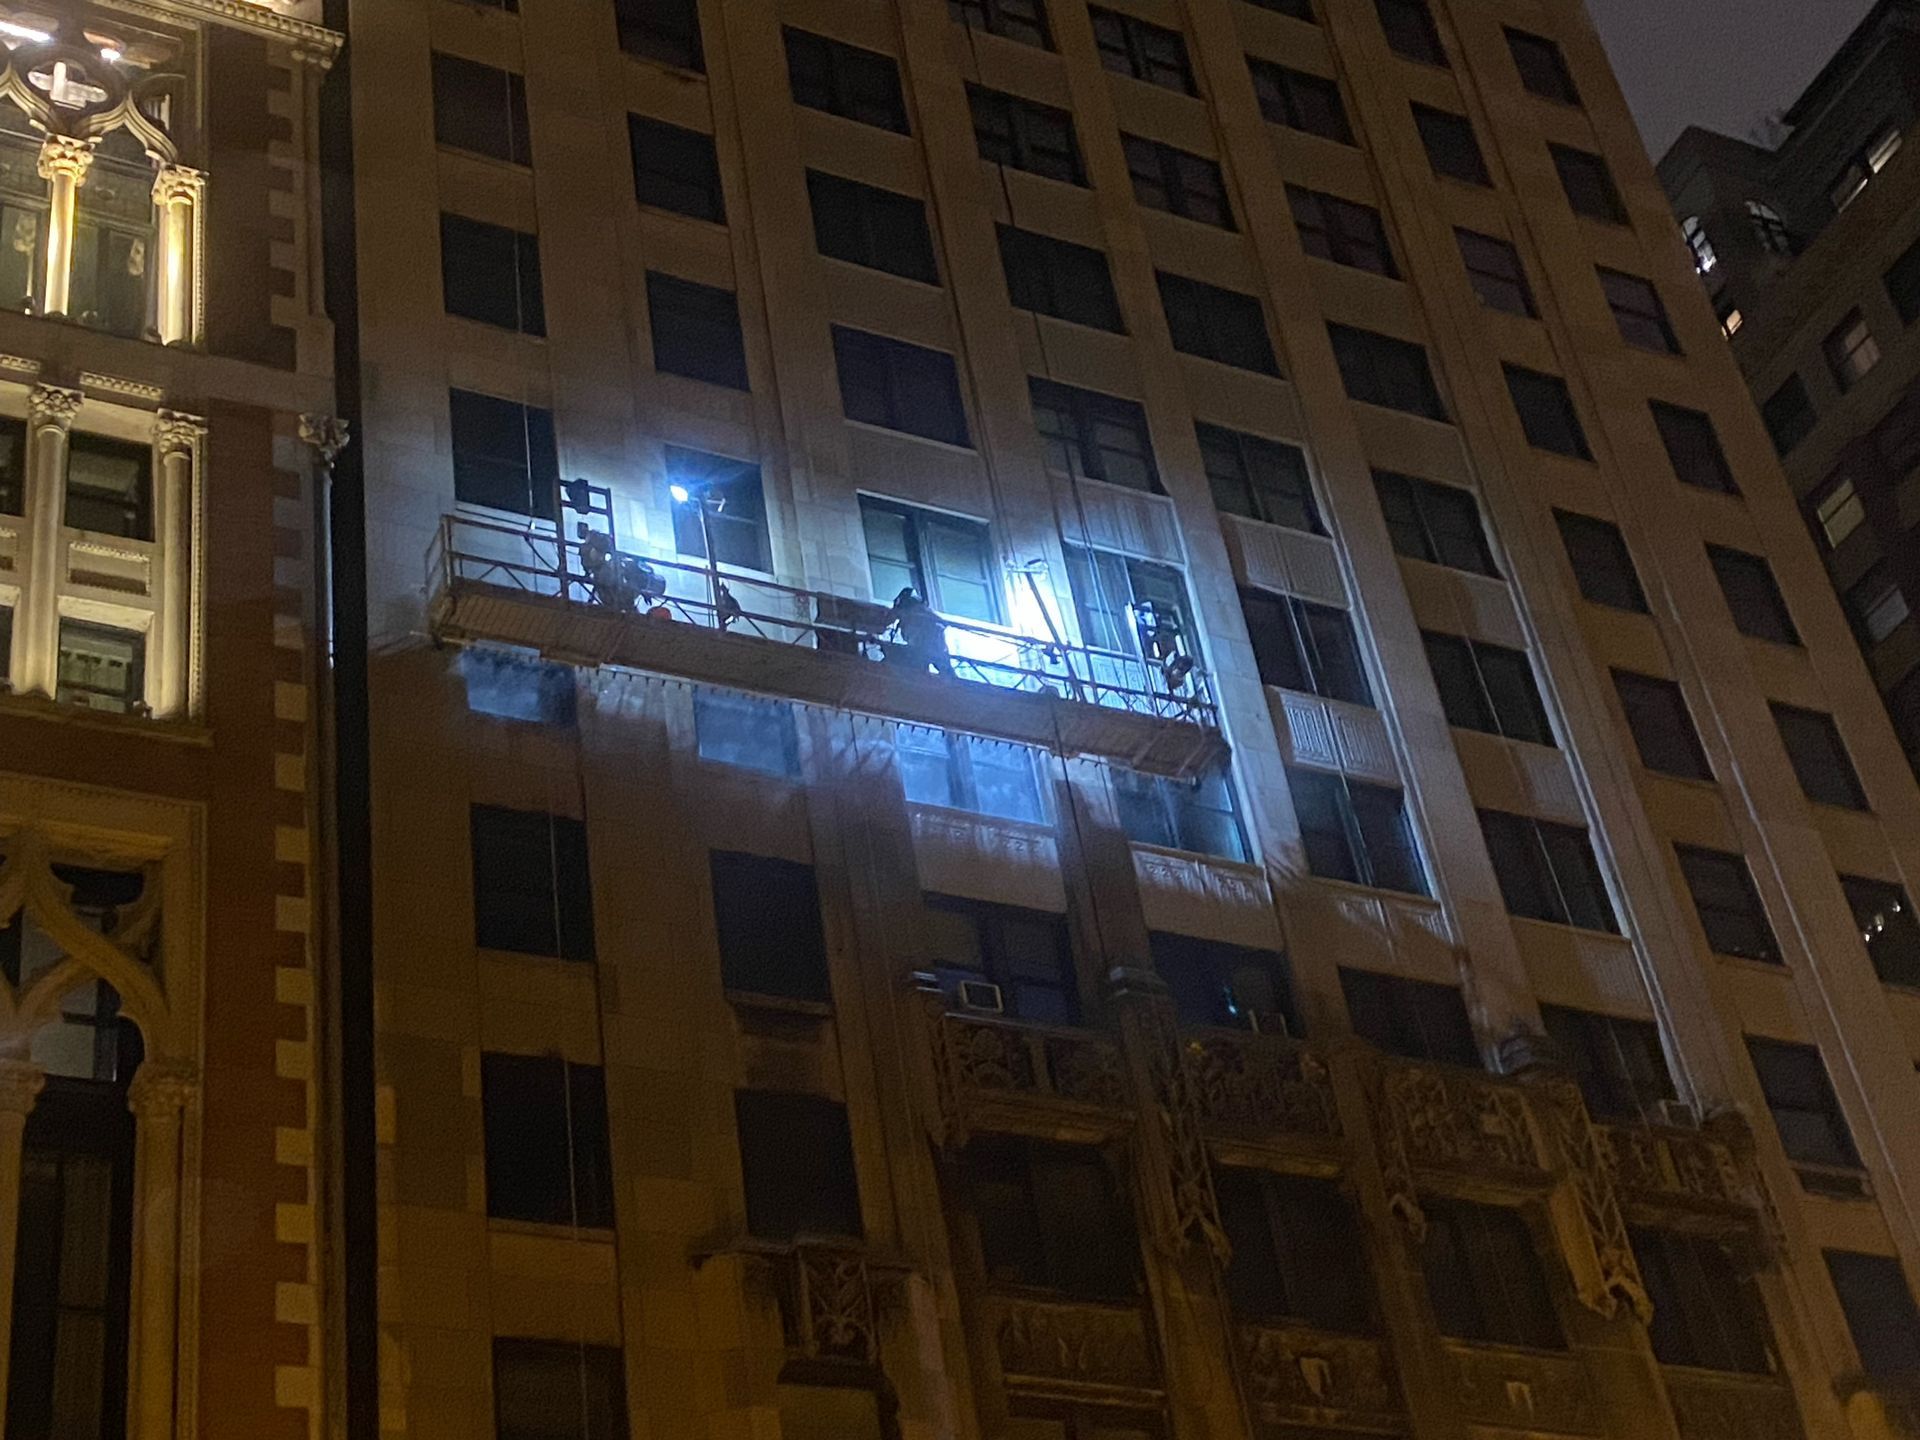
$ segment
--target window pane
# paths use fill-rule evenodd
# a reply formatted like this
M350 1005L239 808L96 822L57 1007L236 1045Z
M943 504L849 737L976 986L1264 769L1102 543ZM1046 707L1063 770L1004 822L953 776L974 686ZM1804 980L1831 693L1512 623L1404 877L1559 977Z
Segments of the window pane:
M1649 770L1695 780L1713 778L1679 685L1669 680L1616 670L1612 675L1640 757Z
M724 986L729 990L815 1001L830 1000L825 939L813 867L795 862L717 849L710 857L713 904Z
M846 1107L821 1096L781 1091L744 1089L734 1092L749 1234L760 1240L790 1241L803 1237L858 1237L864 1232Z
M701 759L782 778L792 778L799 774L797 735L792 707L782 702L699 686L693 696L697 751Z
M1620 531L1608 521L1557 509L1554 513L1577 585L1583 597L1592 603L1644 614L1649 609L1631 557Z

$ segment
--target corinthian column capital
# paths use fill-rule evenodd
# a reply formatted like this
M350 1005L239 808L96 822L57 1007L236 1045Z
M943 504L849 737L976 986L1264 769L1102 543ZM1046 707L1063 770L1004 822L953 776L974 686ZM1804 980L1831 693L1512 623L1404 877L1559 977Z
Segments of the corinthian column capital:
M29 414L36 427L53 426L64 429L70 426L83 399L81 390L46 384L33 386L29 399Z
M159 167L152 191L152 198L157 205L164 206L177 199L198 204L204 193L206 182L206 173L194 168L177 164L168 164Z
M133 1077L128 1088L128 1107L138 1118L159 1120L177 1117L198 1092L199 1084L197 1070L190 1063L174 1060L147 1059Z
M43 141L39 157L38 172L41 178L51 180L59 176L65 176L77 182L83 178L92 161L94 142L69 136L48 134Z
M189 414L162 409L157 414L154 427L155 445L162 456L175 453L191 453L207 435L207 425L203 418Z
M349 441L348 421L335 416L318 414L303 414L300 418L300 439L317 451L322 463L330 467Z

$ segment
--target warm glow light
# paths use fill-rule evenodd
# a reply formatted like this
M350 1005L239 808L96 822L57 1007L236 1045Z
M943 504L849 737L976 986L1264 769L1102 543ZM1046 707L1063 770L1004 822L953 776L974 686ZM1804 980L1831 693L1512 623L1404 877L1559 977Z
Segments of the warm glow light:
M112 47L102 47L100 53L103 59L110 63L118 63L122 58L122 52Z
M14 38L35 43L47 43L53 38L50 34L10 21L0 20L0 34Z

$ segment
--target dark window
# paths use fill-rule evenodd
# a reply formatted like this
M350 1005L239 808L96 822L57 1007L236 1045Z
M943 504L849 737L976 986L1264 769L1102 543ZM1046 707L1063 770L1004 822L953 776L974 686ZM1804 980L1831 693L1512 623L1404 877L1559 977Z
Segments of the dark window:
M1467 490L1393 472L1373 471L1373 477L1394 550L1403 556L1487 576L1498 576L1487 542L1475 496Z
M830 1000L826 945L813 867L795 862L737 852L715 850L709 859L723 983L728 991L814 1001Z
M1105 252L1093 248L1011 226L997 226L1000 254L1013 307L1116 333L1126 333Z
M13 624L13 608L9 606L0 606L0 691L10 688L7 683L10 679L11 648Z
M1710 949L1715 953L1780 964L1779 947L1753 883L1746 860L1740 855L1686 845L1675 845L1676 854Z
M1857 810L1870 808L1833 716L1775 702L1770 706L1794 771L1807 797L1817 802Z
M1602 290L1623 340L1636 347L1661 353L1678 354L1681 350L1655 286L1646 279L1598 266L1597 271Z
M845 1106L820 1096L783 1091L744 1089L735 1091L735 1107L745 1191L748 1233L759 1240L786 1241L815 1236L856 1237L864 1234L850 1130Z
M493 1341L493 1375L495 1440L626 1440L628 1432L623 1351L619 1347L497 1337Z
M1145 410L1136 402L1035 377L1029 379L1030 398L1049 469L1078 478L1092 479L1151 493L1164 493L1160 486Z
M1130 841L1189 853L1220 856L1237 862L1247 859L1246 839L1236 809L1233 789L1224 765L1191 780L1147 775L1117 767L1111 770L1118 821Z
M1402 411L1445 423L1449 418L1435 382L1424 346L1349 326L1329 323L1328 333L1348 396L1353 400Z
M1137 203L1229 231L1236 228L1220 165L1214 160L1173 146L1131 135L1121 136Z
M1448 722L1451 726L1549 746L1554 744L1553 733L1538 692L1530 661L1524 652L1485 642L1423 631L1423 639Z
M1419 895L1430 893L1401 790L1354 781L1340 775L1288 767L1287 776L1310 872L1317 877Z
M1569 105L1580 105L1580 95L1559 46L1551 39L1508 27L1505 33L1515 66L1524 87L1532 94Z
M1504 901L1513 916L1618 934L1618 922L1586 829L1483 808L1478 815Z
M837 325L831 329L843 409L847 418L963 447L970 446L970 435L962 401L955 362L952 354Z
M1490 186L1492 181L1471 123L1466 117L1415 103L1412 108L1415 123L1435 174L1480 186Z
M1049 818L1042 794L1036 752L1028 747L950 731L902 724L895 728L895 747L907 801L989 815L1032 824L1045 824Z
M1623 225L1629 222L1627 213L1605 160L1598 155L1562 145L1548 145L1552 158L1571 207L1578 214L1610 223Z
M796 778L799 774L798 740L792 707L785 702L701 686L693 690L693 710L697 752L701 759L781 778Z
M1052 48L1044 0L947 0L950 18L963 26L1045 49Z
M532 164L524 79L520 75L437 52L431 57L436 142L441 145L521 165Z
M591 962L595 957L593 904L585 827L579 820L540 812L476 805L469 809L474 893L474 944L483 948Z
M926 940L934 969L945 992L953 996L964 982L987 982L997 987L1004 1012L1014 1018L1043 1024L1072 1025L1080 1020L1078 990L1065 917L1059 914L942 895L926 895Z
M1515 247L1505 240L1456 227L1455 235L1471 285L1481 302L1491 308L1529 318L1537 317L1537 311L1523 265Z
M1080 186L1087 184L1072 115L1069 111L969 83L968 92L977 146L981 157L990 162Z
M1878 1378L1910 1381L1920 1373L1920 1309L1897 1257L1827 1249L1823 1254L1839 1298L1865 1374Z
M1198 94L1184 39L1179 32L1155 25L1131 15L1092 6L1088 8L1102 65L1109 71L1192 96Z
M1661 1104L1676 1097L1657 1027L1650 1022L1543 1004L1541 1011L1544 1028L1578 1083L1591 1115L1600 1120L1658 1123Z
M977 521L863 495L859 500L874 598L882 604L890 604L904 590L911 590L938 614L993 624L1000 620L999 582L987 525Z
M817 247L823 255L930 284L940 281L924 205L919 199L809 169L807 181Z
M604 1085L601 1068L570 1063L557 1055L529 1056L484 1052L481 1059L487 1213L494 1218L556 1225L610 1227L615 1220Z
M742 391L749 388L745 349L736 296L733 292L649 270L646 279L656 370Z
M440 217L444 307L449 314L536 336L546 334L537 236L445 213Z
M1352 1205L1334 1181L1224 1165L1213 1172L1222 1223L1233 1246L1225 1277L1228 1298L1237 1319L1266 1321L1293 1320L1323 1331L1363 1334L1372 1328L1371 1282L1363 1246L1354 1243L1360 1223Z
M716 223L726 222L724 194L712 135L631 114L628 121L635 194L641 204Z
M1903 323L1910 325L1920 318L1920 240L1916 240L1894 263L1885 274L1885 285L1896 310Z
M1554 1307L1546 1272L1530 1226L1518 1211L1435 1197L1421 1198L1429 1227L1422 1254L1429 1294L1440 1333L1457 1339L1542 1349L1565 1349L1565 1342Z
M1248 0L1258 8L1312 23L1315 18L1310 0Z
M1768 1106L1786 1153L1795 1163L1849 1170L1862 1169L1860 1158L1818 1049L1811 1046L1747 1036L1746 1043Z
M1571 458L1589 461L1593 458L1577 412L1565 381L1561 377L1509 364L1504 369L1511 397L1528 442L1534 447Z
M145 636L139 632L63 618L59 622L56 688L56 700L110 713L135 713L144 702Z
M1262 683L1366 706L1374 703L1349 617L1341 610L1252 588L1241 589L1242 606Z
M620 47L625 53L696 71L705 70L698 0L615 0L614 6Z
M715 559L721 564L762 571L772 569L760 465L671 445L665 447L665 468L670 487L687 493L687 500L674 499L672 509L676 552L705 560L710 540Z
M1648 1333L1656 1357L1662 1364L1748 1374L1771 1374L1773 1367L1764 1308L1751 1276L1735 1266L1724 1247L1712 1237L1634 1227L1628 1233L1654 1310Z
M1814 428L1818 418L1809 398L1803 381L1797 373L1791 376L1761 405L1761 416L1778 454L1785 456Z
M1920 921L1916 921L1912 903L1900 885L1859 877L1841 875L1839 879L1877 975L1886 983L1920 988Z
M547 410L455 388L449 392L451 445L456 499L461 502L546 519L554 518L559 466L551 413Z
M911 133L896 61L891 57L791 27L783 28L791 92L798 105L901 134Z
M63 521L68 528L150 542L153 537L152 488L153 446L73 430L69 435Z
M1395 279L1400 277L1380 215L1373 207L1290 185L1286 187L1290 206L1303 248L1313 256Z
M1399 55L1420 62L1443 66L1447 64L1446 55L1426 0L1376 0L1376 9L1390 47Z
M1284 956L1274 952L1157 931L1149 937L1155 970L1170 991L1182 1024L1241 1028L1282 1035L1302 1033L1292 1000L1290 978Z
M1481 1068L1481 1055L1459 987L1343 967L1338 974L1354 1033L1391 1055L1469 1068Z
M1761 557L1726 547L1707 545L1707 553L1739 631L1746 636L1789 645L1799 645L1798 634L1766 560Z
M1164 271L1155 272L1174 347L1183 353L1271 376L1280 375L1261 303L1256 297Z
M24 509L26 425L22 419L0 416L0 514L21 515Z
M989 1284L1044 1289L1090 1300L1131 1300L1138 1292L1138 1250L1134 1224L1107 1162L1097 1150L1008 1137L976 1141L966 1152L967 1182Z
M1303 453L1295 446L1197 421L1196 430L1206 476L1217 508L1225 512L1315 534L1324 534Z
M1581 595L1590 602L1637 613L1647 613L1649 608L1628 548L1617 526L1598 518L1556 509L1554 514Z
M1249 58L1249 66L1261 112L1268 121L1344 145L1353 145L1354 138L1337 83L1329 78L1285 67L1270 61Z
M1676 477L1684 483L1725 494L1738 495L1740 491L1726 460L1711 419L1704 413L1653 400L1650 409Z
M1642 764L1660 774L1709 781L1713 776L1681 689L1674 681L1616 669L1611 674Z

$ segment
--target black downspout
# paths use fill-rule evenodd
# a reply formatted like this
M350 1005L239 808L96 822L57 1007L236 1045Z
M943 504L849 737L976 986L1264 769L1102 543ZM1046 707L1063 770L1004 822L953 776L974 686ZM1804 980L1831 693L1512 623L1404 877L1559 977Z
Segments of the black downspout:
M348 440L332 467L329 525L331 559L334 824L335 978L339 1185L338 1224L342 1384L335 1392L344 1411L344 1440L379 1440L375 1079L365 485L363 461L350 37L323 85L320 99L325 301L335 329L335 383L340 417L348 423ZM327 27L350 36L349 0L324 0Z

